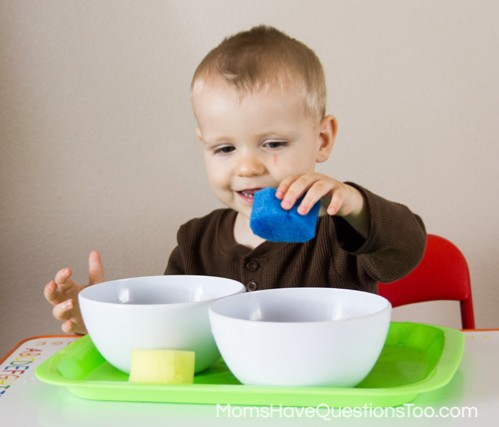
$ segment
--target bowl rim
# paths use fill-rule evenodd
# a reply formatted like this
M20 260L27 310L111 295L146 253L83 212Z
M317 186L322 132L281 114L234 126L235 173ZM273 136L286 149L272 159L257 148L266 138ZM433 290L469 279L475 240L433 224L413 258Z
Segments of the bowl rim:
M277 292L287 290L302 290L302 292L309 292L306 290L320 290L350 293L354 292L357 293L367 294L376 297L386 303L382 308L370 313L353 317L338 319L312 320L310 321L284 321L243 319L219 313L215 310L216 306L228 302L219 300L214 301L209 308L209 316L211 321L212 316L216 316L227 319L234 322L239 322L251 324L270 325L292 325L290 326L303 325L332 324L349 323L354 322L379 315L387 311L391 313L392 309L392 305L388 299L378 294L370 292L350 289L326 287L303 287L281 288L268 289L244 293L244 295L249 295L240 298L251 298L252 295L264 292ZM234 294L221 299L236 297L238 294Z
M85 300L93 303L118 307L132 306L133 307L160 307L165 306L174 307L193 306L201 304L211 303L223 298L245 292L246 288L242 283L233 279L215 276L205 275L161 275L139 276L110 280L91 285L86 286L79 292L78 297L79 301ZM215 279L236 285L240 285L238 290L226 295L218 297L202 299L198 301L177 302L165 303L126 303L103 301L86 295L95 290L95 287L102 287L111 283L125 282L131 280L151 279L172 278L183 278L180 280L186 280L187 277L205 279Z

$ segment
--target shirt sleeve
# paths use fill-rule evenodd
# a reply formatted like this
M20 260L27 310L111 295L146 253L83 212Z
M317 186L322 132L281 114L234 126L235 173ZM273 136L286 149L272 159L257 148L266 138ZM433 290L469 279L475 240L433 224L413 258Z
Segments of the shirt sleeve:
M380 282L390 282L401 278L406 275L418 265L423 256L426 244L426 232L424 224L420 217L412 212L404 205L387 200L355 184L349 183L357 188L364 196L370 216L370 222L369 233L366 239L362 238L343 218L333 217L339 246L345 251L357 257L359 265L369 276Z
M182 256L181 255L181 251L177 245L172 252L169 258L166 269L164 273L166 275L180 275L185 274L185 270L183 266Z

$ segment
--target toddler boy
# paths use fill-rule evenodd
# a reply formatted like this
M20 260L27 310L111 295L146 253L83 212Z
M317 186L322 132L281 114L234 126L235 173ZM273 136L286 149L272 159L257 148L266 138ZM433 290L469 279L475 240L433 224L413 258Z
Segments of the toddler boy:
M426 238L423 222L405 206L385 200L357 184L345 183L315 171L316 164L327 161L332 150L337 130L336 118L326 114L326 92L323 68L315 53L302 43L271 27L260 26L227 38L204 58L195 72L192 82L192 105L197 124L197 133L203 149L208 180L216 196L226 206L200 218L193 219L180 227L177 237L178 244L170 256L165 273L220 276L237 280L245 284L249 291L283 287L308 286L327 286L376 292L378 282L388 282L403 277L417 265L423 254ZM290 209L298 202L298 213L305 215L319 201L322 205L315 238L305 243L277 243L264 240L253 233L249 223L254 193L265 187L274 187L284 209ZM84 287L71 281L71 269L65 268L45 288L45 297L54 306L53 315L63 322L62 329L67 332L86 332L77 305L77 294ZM89 257L90 284L104 280L99 252L93 251Z

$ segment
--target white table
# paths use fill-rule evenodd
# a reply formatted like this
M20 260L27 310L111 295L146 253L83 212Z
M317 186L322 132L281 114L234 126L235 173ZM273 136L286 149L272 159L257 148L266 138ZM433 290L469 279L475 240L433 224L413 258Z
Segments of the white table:
M306 412L297 408L273 408L273 412L261 407L233 407L224 411L214 405L114 402L91 401L77 398L64 388L45 384L36 379L34 375L37 365L76 338L68 336L35 337L22 341L12 352L5 356L0 366L0 422L2 426L110 426L218 426L260 425L277 426L340 426L361 425L388 426L392 425L487 426L496 424L499 413L499 329L465 331L466 345L464 356L458 371L448 385L434 392L423 394L410 404L396 408L371 408L361 413L350 409L336 409L332 412L323 407L318 410L310 407Z

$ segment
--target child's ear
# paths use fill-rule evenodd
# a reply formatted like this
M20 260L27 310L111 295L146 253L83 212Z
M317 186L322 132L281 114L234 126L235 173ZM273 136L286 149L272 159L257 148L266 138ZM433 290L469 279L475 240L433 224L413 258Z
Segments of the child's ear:
M333 147L337 132L338 125L335 117L331 115L326 115L322 120L320 124L320 132L319 136L320 142L319 148L317 154L316 162L319 163L325 162L328 159Z

